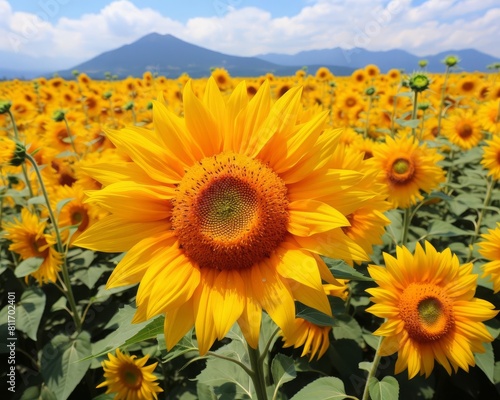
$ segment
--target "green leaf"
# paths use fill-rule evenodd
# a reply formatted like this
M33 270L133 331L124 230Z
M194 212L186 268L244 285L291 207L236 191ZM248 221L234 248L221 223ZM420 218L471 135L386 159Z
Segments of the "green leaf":
M42 264L44 260L44 258L40 257L31 257L19 263L15 269L15 276L21 278L19 277L24 277L31 274L35 272L39 269Z
M90 365L90 360L85 360L91 353L90 333L83 331L74 339L61 334L54 337L42 350L41 371L45 382L49 389L55 394L57 399L63 400L67 399L84 376Z
M290 357L286 356L282 354L277 354L273 359L271 365L271 371L274 382L276 386L275 393L277 393L278 389L285 383L290 381L296 378L297 374L294 365L294 359Z
M196 355L199 355L198 347L196 342L193 338L192 330L190 330L171 350L165 353L163 360L163 362L169 362L180 356L185 355L189 353L196 353ZM164 335L158 335L158 346L161 351L166 351L166 347Z
M197 382L197 395L199 400L217 400L217 397L214 390L211 386Z
M364 346L364 342L363 335L361 328L358 322L352 317L348 315L344 314L345 315L338 315L336 319L335 318L335 323L332 329L334 338L338 340L341 339L351 339L355 341L362 346Z
M28 205L46 205L45 199L43 195L41 195L39 196L31 197L27 202Z
M341 260L334 260L329 258L325 258L325 261L329 268L335 278L340 279L344 279L358 281L373 281L371 278L364 275L356 270L352 267Z
M332 326L334 323L334 318L321 312L317 310L302 304L303 303L296 303L296 318L302 318L316 325L323 326Z
M79 270L75 271L73 275L78 279L86 286L90 289L92 289L101 276L105 272L110 269L102 265L97 266L93 266L81 268Z
M43 291L37 287L29 288L22 294L20 302L16 305L16 329L26 333L29 338L36 341L38 328L44 311L46 301L46 297Z
M111 328L116 326L116 330L103 339L93 345L93 354L89 355L88 359L103 356L119 347L124 347L150 339L154 338L158 335L163 333L164 317L165 316L161 315L151 320L136 324L132 324L132 319L136 311L134 307L127 305L121 309L108 323L105 328Z
M418 119L413 119L407 120L400 118L396 119L395 118L395 122L401 126L404 127L417 128L421 123L422 122Z
M213 388L215 394L219 396L224 395L229 396L221 398L229 398L244 399L253 397L253 384L249 375L238 365L230 361L212 356L209 356L206 363L206 367L196 378L199 383ZM217 350L215 354L236 359L247 364L248 364L248 356L244 354L245 350L238 341L233 341Z
M307 385L293 396L291 400L337 400L346 398L345 388L343 382L339 378L333 377L322 377Z
M470 233L459 228L447 222L439 220L436 220L432 223L427 235L429 236L452 237L457 236L470 235Z
M399 396L399 386L398 382L394 377L390 376L386 376L380 382L376 377L372 377L369 382L369 393L372 400L398 400Z
M493 347L491 343L482 343L486 351L483 353L475 353L474 355L476 364L485 374L490 381L494 383L495 362L493 350Z

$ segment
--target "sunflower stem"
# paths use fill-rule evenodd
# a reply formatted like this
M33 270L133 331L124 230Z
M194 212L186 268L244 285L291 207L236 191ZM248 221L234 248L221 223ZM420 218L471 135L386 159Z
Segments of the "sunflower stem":
M412 118L411 116L412 121L416 119L417 119L417 109L418 95L418 91L414 91L413 107L412 114ZM412 134L413 138L416 138L420 141L422 139L416 137L416 129L413 125L411 129L412 130Z
M15 119L10 109L7 112L11 120L11 121L13 128L15 140L18 142L20 142L19 134ZM34 197L32 189L30 180L29 179L26 167L26 166L23 162L22 167L22 169L24 177L25 177L26 185L28 189L30 197Z
M263 366L263 360L260 353L258 348L254 349L249 345L247 345L250 361L253 373L250 377L251 377L255 388L256 395L258 400L268 400L266 388L266 383Z
M374 96L369 96L369 102L368 109L366 114L366 118L365 125L364 133L363 137L366 139L368 137L369 127L369 118L372 107L372 101L373 103L372 97Z
M441 126L442 114L444 106L444 102L447 82L450 70L450 67L447 65L446 67L445 76L442 88L440 102L438 116L438 133L436 134L440 135L441 133Z
M487 189L482 208L479 214L478 219L475 225L475 229L474 234L471 238L469 245L469 251L468 256L466 262L470 262L472 258L473 249L473 245L479 235L482 222L487 208L490 204L494 186L496 181L490 176L487 180Z
M380 337L379 340L376 351L374 359L370 370L368 374L363 394L362 399L363 400L368 400L369 398L369 385L370 381L375 375L377 371L381 358L380 350L383 337Z
M64 119L63 117L66 126L67 134L69 139L74 153L75 153L75 157L78 159L80 159L80 157L76 149L76 148L73 136L70 129L69 124L65 115L64 114Z
M26 158L32 165L37 176L46 204L50 219L56 235L56 239L57 251L63 256L65 253L59 229L58 228L55 216L50 203L49 197L36 161L30 154L26 153ZM77 331L80 332L82 328L82 322L78 311L73 293L68 271L68 265L67 267L66 257L63 257L63 262L61 267L65 289L65 293L69 303L73 320L74 320Z
M450 158L450 164L448 169L447 174L446 188L447 192L446 194L451 194L452 190L451 191L450 185L452 182L452 177L454 170L454 151L453 146L450 151L450 155L449 160Z
M411 207L409 207L404 210L403 223L403 228L400 246L404 246L407 240L410 226L412 218L413 217Z

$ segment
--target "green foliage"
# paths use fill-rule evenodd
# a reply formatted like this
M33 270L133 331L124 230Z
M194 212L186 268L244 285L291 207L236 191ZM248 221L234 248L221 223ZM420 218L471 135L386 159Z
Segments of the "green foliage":
M324 377L318 379L301 389L291 400L309 400L313 399L318 400L339 400L347 398L345 391L344 384L340 379L333 377Z

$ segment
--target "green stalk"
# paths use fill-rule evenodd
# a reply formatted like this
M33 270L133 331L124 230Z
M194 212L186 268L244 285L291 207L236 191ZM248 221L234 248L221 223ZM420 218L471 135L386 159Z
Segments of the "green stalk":
M454 159L454 155L455 155L453 147L452 146L450 153L450 165L447 172L446 188L447 192L446 194L450 194L452 190L451 191L450 185L452 182L452 177L454 170L454 165L453 163Z
M65 114L63 118L66 126L68 136L70 140L71 145L77 159L80 159L80 157L76 149L76 148L73 136L71 133L71 131L67 120Z
M417 119L417 109L418 95L418 91L415 91L414 94L413 106L412 115L412 121L416 119ZM415 139L416 137L416 129L413 125L412 127L412 135ZM420 140L420 138L417 139Z
M264 372L262 359L258 349L254 349L249 345L247 345L250 361L253 373L255 373L251 377L253 382L258 400L268 400L266 388L266 384Z
M32 199L34 196L33 192L26 167L24 163L22 165L23 176L24 175L29 194ZM19 134L18 131L14 116L13 115L10 109L9 108L8 112L13 128L15 139L18 142L20 142Z
M446 86L450 70L450 68L447 64L446 68L445 77L442 88L440 102L438 117L438 135L442 134L441 133L441 127L442 113L444 106L444 101L446 89Z
M367 378L362 398L362 400L368 400L369 398L369 383L371 379L375 376L379 364L381 359L380 350L383 337L380 337L379 340L373 362Z
M404 210L403 223L403 229L400 246L404 246L405 245L408 237L409 229L411 222L413 216L411 211L411 207L409 207Z
M56 235L56 240L57 250L62 256L65 253L59 229L58 228L55 216L49 201L49 197L36 161L30 154L26 153L26 158L32 165L38 178L48 211L50 219ZM66 257L63 257L63 263L61 268L65 287L65 292L70 306L71 312L76 328L79 333L82 329L82 322L78 312L70 281L66 259Z
M368 109L366 115L366 120L364 134L364 136L365 140L368 136L369 124L369 119L370 113L372 106L372 97L374 96L369 96L369 102Z
M486 209L490 204L493 191L496 181L490 176L487 181L487 189L482 208L479 215L475 226L475 230L474 234L471 238L469 245L469 251L468 256L466 262L470 261L472 257L472 252L473 252L472 248L475 241L479 235L480 230L482 222L486 212Z

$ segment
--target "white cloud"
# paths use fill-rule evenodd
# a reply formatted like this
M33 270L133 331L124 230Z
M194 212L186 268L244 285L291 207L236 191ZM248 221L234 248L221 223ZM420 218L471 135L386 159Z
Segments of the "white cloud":
M0 35L9 39L0 42L0 50L20 53L35 56L49 56L77 63L88 59L100 53L134 41L151 32L170 33L186 41L218 51L236 55L247 56L271 52L292 54L304 50L337 47L363 47L373 50L385 50L401 48L421 56L453 49L474 48L500 57L500 49L496 43L500 35L500 7L497 0L428 0L417 6L412 6L411 0L351 0L347 2L339 0L319 0L309 3L295 16L274 18L268 11L252 7L229 9L227 13L206 17L193 17L184 24L149 8L140 8L126 0L113 1L96 14L86 14L77 19L59 17L60 10L68 0L53 0L57 7L34 14L14 12L6 0L0 0Z

